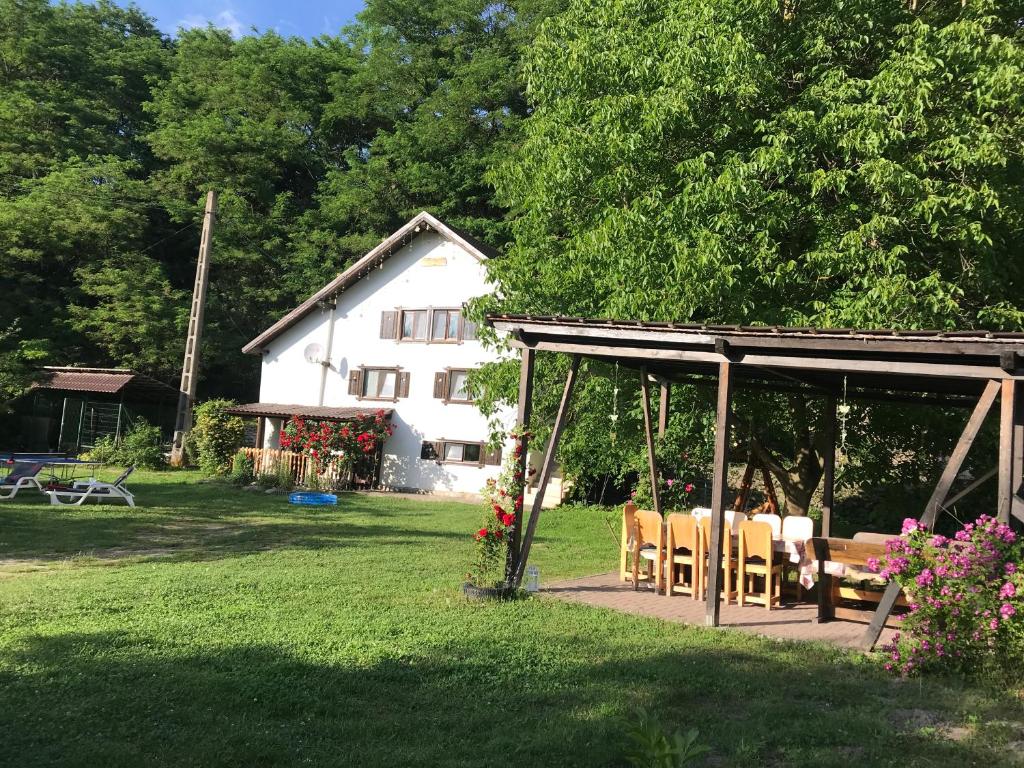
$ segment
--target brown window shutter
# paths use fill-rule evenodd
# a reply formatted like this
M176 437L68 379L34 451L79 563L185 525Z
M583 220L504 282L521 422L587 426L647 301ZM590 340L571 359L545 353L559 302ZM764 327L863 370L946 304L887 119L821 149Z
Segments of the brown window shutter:
M349 373L348 388L348 394L353 395L358 397L362 396L362 379L363 373L362 369L354 369Z
M483 463L486 465L500 465L502 460L502 450L500 447L495 449L487 449L483 456Z
M398 319L399 313L396 311L384 311L381 313L380 336L381 339L388 339L393 340L398 338Z
M460 338L463 340L477 340L477 328L475 322L463 319L460 322Z
M444 445L443 441L434 441L433 444L434 450L436 457L436 461L441 462L444 458Z
M447 399L448 391L448 372L444 371L435 373L433 398L437 399Z
M396 392L398 398L407 398L409 395L410 372L399 372L397 376L397 383Z

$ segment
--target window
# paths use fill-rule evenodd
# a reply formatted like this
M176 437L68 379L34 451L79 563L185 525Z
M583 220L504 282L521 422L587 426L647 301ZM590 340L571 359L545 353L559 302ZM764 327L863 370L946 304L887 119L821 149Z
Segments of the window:
M476 325L462 317L461 310L457 308L413 308L381 311L380 338L405 342L454 343L477 339Z
M441 440L439 441L424 441L421 445L420 459L441 463L474 465L478 466L491 465L501 465L501 450L487 450L483 442L452 440Z
M448 373L447 400L451 402L472 402L466 388L468 371L452 369Z
M389 369L365 369L362 397L374 399L394 399L396 391L397 370Z
M459 324L460 314L458 310L442 309L436 309L432 311L432 320L431 341L443 341L454 342L459 341Z
M369 367L361 367L350 372L349 379L349 394L362 399L395 401L399 398L408 397L410 374L397 368Z
M401 340L406 341L427 341L427 334L428 310L403 310L401 313Z
M468 369L448 369L435 373L433 395L435 399L440 399L447 403L472 403L473 401L467 389Z
M481 455L482 446L477 443L446 442L444 445L444 461L447 463L470 463L479 464Z

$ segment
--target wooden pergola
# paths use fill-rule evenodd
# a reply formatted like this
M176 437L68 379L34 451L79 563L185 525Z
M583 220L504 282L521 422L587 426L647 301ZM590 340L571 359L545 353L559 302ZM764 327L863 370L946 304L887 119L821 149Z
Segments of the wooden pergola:
M652 380L660 386L659 433L664 431L668 416L669 388L673 382L717 386L716 426L712 492L712 523L708 594L717 596L723 552L722 534L728 493L729 435L734 420L733 395L736 388L749 387L824 397L826 417L822 536L829 537L834 493L834 469L837 398L842 394L850 400L910 402L971 409L963 430L919 519L932 529L941 510L995 476L998 484L997 519L1024 522L1024 496L1020 495L1024 466L1024 413L1020 382L1024 377L1024 333L867 330L672 324L541 316L490 315L487 322L522 352L517 422L524 431L530 426L536 351L569 354L569 370L540 471L537 493L524 528L521 511L510 542L509 579L515 586L521 583L542 507L544 491L553 470L558 443L565 428L581 360L587 358L635 369L639 373L654 507L661 513L654 448L654 418L649 400ZM998 465L951 498L950 490L978 433L997 398L1000 402ZM899 585L890 582L864 635L863 646L873 647L899 595ZM705 624L719 626L719 600L707 599ZM522 451L520 471L526 472L526 450Z

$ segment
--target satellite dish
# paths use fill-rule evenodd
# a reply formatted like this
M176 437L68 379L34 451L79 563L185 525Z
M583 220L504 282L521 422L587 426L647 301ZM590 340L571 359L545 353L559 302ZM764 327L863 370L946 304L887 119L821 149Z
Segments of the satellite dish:
M304 359L309 363L318 364L323 362L324 354L323 347L317 343L309 343L304 350Z

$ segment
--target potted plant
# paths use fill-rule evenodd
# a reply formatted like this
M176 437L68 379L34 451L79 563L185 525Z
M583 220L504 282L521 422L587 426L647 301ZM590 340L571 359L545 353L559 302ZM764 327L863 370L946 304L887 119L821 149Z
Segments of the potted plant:
M485 514L480 528L473 534L476 550L476 555L462 587L463 594L472 599L503 599L514 595L516 590L506 582L505 568L508 554L508 542L515 528L517 518L522 512L526 482L520 463L528 433L522 432L512 432L516 447L506 461L498 478L488 480L483 492L485 500Z

